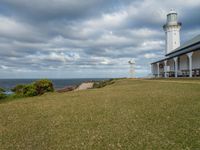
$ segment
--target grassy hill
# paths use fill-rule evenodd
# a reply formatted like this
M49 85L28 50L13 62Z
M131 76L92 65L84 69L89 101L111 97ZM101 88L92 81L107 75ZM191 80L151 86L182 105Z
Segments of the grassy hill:
M38 149L36 150L45 149L200 149L200 80L119 80L114 84L105 87L100 89L96 89L58 94L58 93L47 94L42 96L30 98L25 98L12 101L4 102L0 104L0 149Z

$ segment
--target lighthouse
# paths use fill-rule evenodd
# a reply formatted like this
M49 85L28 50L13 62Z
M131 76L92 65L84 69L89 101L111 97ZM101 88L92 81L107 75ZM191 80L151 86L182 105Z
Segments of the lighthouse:
M165 52L166 56L168 54L180 46L180 34L181 24L182 23L178 22L177 14L178 13L172 10L167 14L167 21L165 25L164 24L163 28L165 32L166 40L165 46L166 44L165 48Z

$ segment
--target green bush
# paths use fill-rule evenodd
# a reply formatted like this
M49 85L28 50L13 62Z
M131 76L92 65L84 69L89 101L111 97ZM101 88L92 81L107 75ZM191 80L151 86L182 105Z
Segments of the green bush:
M14 91L17 96L23 96L21 97L25 96L26 97L30 96L34 96L38 95L36 90L36 86L32 83L33 84L22 85L18 85L12 89L13 93Z
M0 93L0 99L3 99L7 97L6 94L2 93Z
M17 85L13 88L10 90L13 92L17 95L23 95L24 91L25 85L20 84L18 85Z
M111 80L99 81L95 82L93 86L93 88L100 88L104 87L108 85L110 85L114 83L114 80L113 79L109 79Z
M30 84L24 85L18 85L11 90L15 93L15 95L18 97L27 97L41 95L47 92L53 92L54 90L52 82L49 80L40 80L36 81Z
M36 96L38 95L36 88L37 87L33 84L27 84L29 85L25 85L23 91L23 95L27 97Z
M0 87L0 93L2 93L6 91L4 89Z
M53 84L50 80L39 80L35 82L34 85L36 86L37 94L40 95L41 95L47 92L53 92L54 91Z
M5 93L4 94L5 90L2 88L0 88L0 99L3 99L7 97Z

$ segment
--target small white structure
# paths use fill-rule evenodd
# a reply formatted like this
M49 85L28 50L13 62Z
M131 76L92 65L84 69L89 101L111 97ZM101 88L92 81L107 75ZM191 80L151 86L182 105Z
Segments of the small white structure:
M180 46L180 35L181 23L178 22L177 13L174 11L170 11L168 15L167 16L167 22L163 27L166 36L165 57L162 59L152 63L151 65L152 73L154 77L193 77L200 76L200 35L199 35L188 41Z
M135 72L135 68L134 64L135 66L135 61L133 60L132 60L128 61L128 62L130 66L130 78L134 78Z

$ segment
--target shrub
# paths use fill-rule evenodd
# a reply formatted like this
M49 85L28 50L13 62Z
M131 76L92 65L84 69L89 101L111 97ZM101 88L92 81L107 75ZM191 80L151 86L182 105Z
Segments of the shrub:
M10 90L13 92L17 95L23 95L24 91L24 89L25 85L19 84L21 85L17 85L13 88Z
M37 94L40 95L41 95L47 92L53 92L54 91L53 84L50 80L39 80L34 83L34 84L36 88Z
M47 92L53 92L54 90L52 82L48 80L40 80L36 81L30 84L24 85L18 85L11 90L15 93L15 96L20 97L27 97L41 95Z
M114 80L112 79L104 81L98 81L94 83L93 88L101 88L114 83Z
M0 87L0 93L2 93L6 91L4 89Z
M7 97L5 93L4 94L5 90L2 88L0 88L0 99L3 99Z
M25 85L23 89L23 95L27 97L34 96L38 95L36 88L37 87L33 84L27 84L29 85Z
M7 97L6 94L2 93L0 93L0 99L3 99Z

